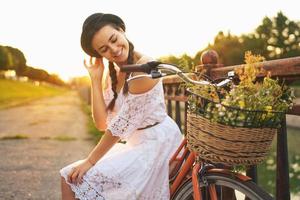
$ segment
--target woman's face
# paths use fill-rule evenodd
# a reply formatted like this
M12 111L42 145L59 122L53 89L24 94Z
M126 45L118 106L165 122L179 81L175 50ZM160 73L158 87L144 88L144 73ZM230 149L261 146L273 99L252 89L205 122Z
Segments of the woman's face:
M92 40L92 47L98 52L100 56L104 57L110 61L122 65L122 64L126 64L129 52L129 44L125 36L125 34L122 30L118 30L110 25L107 25L103 27L97 32L96 32Z

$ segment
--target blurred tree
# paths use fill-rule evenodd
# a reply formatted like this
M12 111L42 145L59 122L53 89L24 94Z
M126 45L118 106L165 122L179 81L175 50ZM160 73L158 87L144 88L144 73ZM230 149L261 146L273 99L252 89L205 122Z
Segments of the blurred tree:
M48 76L48 78L44 81L57 85L62 86L66 86L66 83L62 80L60 78L57 74L52 74Z
M244 54L243 49L244 51L242 40L237 36L232 35L229 31L228 34L224 34L221 30L217 35L214 40L214 43L211 45L210 43L206 49L210 49L214 50L219 54L219 58L220 58L219 62L225 65L232 65L244 63Z
M179 68L185 71L188 71L192 69L195 64L193 58L188 55L186 53L178 57L171 55L172 56L167 56L161 57L158 59L160 62L171 63L179 66Z
M0 46L0 69L3 70L15 70L17 74L20 74L25 70L26 66L26 60L24 54L18 49L8 46Z
M7 46L0 46L0 69L3 70L11 70L15 69L13 67L13 59L12 54Z
M275 18L271 19L267 17L264 18L262 24L257 28L255 32L256 36L267 44L267 50L270 52L266 56L267 59L275 59L291 57L300 55L300 23L295 22L291 21L280 11Z
M27 66L25 70L24 69L23 75L28 77L29 78L33 80L42 81L46 81L49 75L48 72L47 72L44 70L31 67Z
M12 57L12 61L11 65L12 65L11 67L16 71L17 75L23 74L21 73L25 70L26 66L26 60L24 54L19 49L10 47L7 47Z
M0 45L0 70L7 70L8 62L7 49L3 46Z
M82 87L86 87L91 85L91 82L89 77L87 76L81 76L79 77L74 77L69 81L71 82L69 82L71 86L77 88Z
M190 71L192 68L193 70L193 68L195 64L194 65L194 60L189 56L187 54L183 54L179 59L179 66L181 66L184 71Z
M229 33L225 34L222 31L218 33L214 40L214 44L210 44L204 49L199 51L194 58L194 63L200 63L201 54L206 50L210 49L214 50L218 52L220 58L220 62L226 66L240 64L244 63L244 54L246 51L250 51L254 54L259 54L263 56L268 60L284 58L298 56L300 55L300 23L291 21L280 11L275 18L271 19L266 17L262 20L262 24L258 26L253 33L246 34L239 36L235 36Z

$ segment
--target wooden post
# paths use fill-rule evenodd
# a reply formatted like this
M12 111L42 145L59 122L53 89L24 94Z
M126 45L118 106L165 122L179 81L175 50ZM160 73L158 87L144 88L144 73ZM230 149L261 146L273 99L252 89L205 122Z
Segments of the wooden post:
M253 182L257 183L257 179L258 181L257 176L257 166L255 165L256 166L251 166L248 170L247 168L246 175L250 177L251 177Z
M181 131L182 131L181 124L181 112L180 105L180 101L176 100L175 107L175 120L180 130ZM175 94L175 96L179 96L180 95L180 91L179 87L176 87Z
M167 107L168 115L172 118L173 118L172 115L172 101L173 100L169 99L167 101ZM167 94L169 97L172 93L172 85L171 84L167 86Z
M284 116L284 118L281 123L281 127L278 134L277 135L277 161L276 182L276 199L279 199L290 200L289 178L289 173L288 152L287 137L286 120L286 116Z

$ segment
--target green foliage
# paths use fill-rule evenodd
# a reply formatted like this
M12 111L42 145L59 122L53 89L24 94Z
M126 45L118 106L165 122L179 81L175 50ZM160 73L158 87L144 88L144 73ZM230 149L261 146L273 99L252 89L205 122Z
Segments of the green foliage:
M60 135L58 136L57 136L53 138L54 140L65 141L70 141L75 140L78 138L66 135Z
M288 134L287 140L288 154L289 172L289 176L290 192L298 197L300 194L300 183L299 185L300 177L300 151L299 144L300 140L299 133L300 129L298 128L287 127L287 136ZM275 137L272 143L272 148L271 146L270 152L265 161L258 166L258 183L262 188L275 196L276 182L276 146L277 142Z
M63 93L67 91L66 89L62 88L55 87L47 85L40 85L38 86L32 83L28 82L25 83L16 81L0 79L0 108L4 108L6 107L13 106L28 102L32 100L37 99L42 97L58 95Z
M0 71L3 70L15 70L16 74L19 76L25 76L29 78L29 79L47 82L57 85L61 86L65 86L66 84L60 79L58 75L52 74L50 74L46 71L41 69L30 67L26 65L26 59L22 51L19 50L19 49L8 46L1 46L0 44Z
M226 36L223 32L219 32L215 38L214 43L213 45L209 45L207 49L214 49L219 54L219 58L220 58L219 62L225 65L232 65L239 64L243 62L243 44L239 37L235 36L230 33L229 32Z
M24 54L18 49L12 47L6 46L1 46L0 44L0 70L14 70L18 73L17 74L24 70L26 65L26 60Z
M198 52L194 57L187 58L186 56L177 57L171 56L162 58L163 61L176 64L182 64L182 69L193 69L193 66L201 64L201 55L204 51L209 49L214 50L219 53L219 62L227 66L235 65L244 63L244 52L249 51L263 56L268 60L300 56L300 23L289 20L281 11L274 18L265 17L253 32L239 36L234 35L229 32L225 34L222 30L214 37L214 42Z
M87 125L88 129L88 133L91 134L92 137L95 144L97 144L101 138L104 133L103 131L99 131L96 127L92 117L91 106L86 103L83 100L82 102L82 110L85 112L88 117Z
M18 135L6 136L0 137L0 140L5 140L20 139L27 139L30 137L28 135L20 134L16 134Z
M73 87L77 88L82 87L87 87L88 85L88 88L91 84L90 78L87 76L82 76L80 77L73 77L69 82L69 84Z
M170 63L177 65L181 68L181 70L185 71L189 71L193 69L194 65L194 61L191 57L186 54L184 54L179 57L172 56L168 56L159 58L160 63L161 62Z
M268 54L264 56L269 59L275 59L291 57L296 56L300 54L300 45L299 47L300 39L300 24L296 22L291 21L280 11L275 18L271 19L265 16L261 25L257 28L255 33L257 36L257 38L263 40L266 45L268 50Z

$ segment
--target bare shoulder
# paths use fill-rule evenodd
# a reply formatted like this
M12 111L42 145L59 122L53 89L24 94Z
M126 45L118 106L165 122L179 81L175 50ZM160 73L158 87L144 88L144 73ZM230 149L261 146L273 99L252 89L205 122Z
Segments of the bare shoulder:
M133 94L141 94L146 92L150 90L158 83L159 79L153 79L145 77L137 79L136 79L129 82L129 92ZM154 60L153 58L145 56L144 56L136 63L139 64L143 64ZM131 75L133 76L140 75L145 73L140 72L136 72Z

